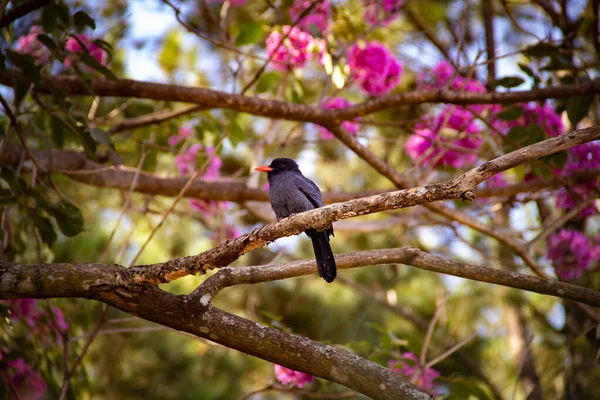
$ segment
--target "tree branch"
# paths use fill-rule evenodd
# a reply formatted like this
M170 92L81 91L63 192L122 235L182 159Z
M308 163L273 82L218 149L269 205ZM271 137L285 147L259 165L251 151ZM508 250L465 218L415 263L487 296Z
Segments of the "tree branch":
M445 90L415 91L383 96L342 109L324 109L317 107L227 93L204 88L146 82L123 79L111 80L93 77L88 86L76 76L44 76L41 86L36 86L35 90L46 93L53 87L62 89L71 95L92 95L87 87L94 89L94 95L103 96L137 98L194 103L205 108L223 108L271 118L279 118L296 121L310 122L322 125L329 125L379 111L404 105L427 103L478 104L511 103L596 94L600 93L600 80L526 91L479 93ZM7 69L0 76L0 84L13 87L20 83L28 84L33 81L18 71Z
M80 297L98 300L124 311L150 321L198 336L257 357L345 385L375 399L430 399L428 395L421 392L397 373L342 349L321 344L299 336L268 328L213 307L208 298L183 295L173 295L153 286L140 286L128 274L126 269L116 265L84 264L61 264L29 265L16 264L0 261L1 280L0 298L30 297L35 298L62 297Z
M479 183L493 175L521 164L527 160L536 159L562 151L576 145L600 138L600 126L573 131L557 137L548 139L512 152L485 163L459 176L452 181L390 192L339 203L297 214L262 227L197 255L146 266L130 269L135 273L140 273L144 278L138 277L141 281L155 282L167 282L191 274L201 273L214 268L227 266L245 253L264 246L278 238L298 234L310 228L321 230L328 228L334 221L382 211L408 207L443 200L456 199L460 198L470 200L474 198L474 189ZM531 257L520 244L511 243L523 257ZM493 231L494 238L505 239L503 232ZM457 214L456 210L444 210L445 213ZM487 226L480 224L487 230Z

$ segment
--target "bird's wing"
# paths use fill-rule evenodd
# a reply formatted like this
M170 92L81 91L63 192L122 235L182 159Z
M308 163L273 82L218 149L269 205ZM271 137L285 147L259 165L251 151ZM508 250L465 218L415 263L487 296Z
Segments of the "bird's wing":
M311 180L303 176L296 178L295 183L297 187L306 197L314 207L314 208L323 207L324 205L321 192L317 185Z

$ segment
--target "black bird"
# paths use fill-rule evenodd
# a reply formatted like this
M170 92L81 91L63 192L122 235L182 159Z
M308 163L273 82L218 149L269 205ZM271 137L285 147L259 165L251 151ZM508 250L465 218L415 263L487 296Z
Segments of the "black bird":
M278 219L284 218L294 214L324 206L320 189L313 181L305 177L294 160L287 158L278 158L273 160L269 166L262 166L254 169L263 172L267 172L271 206ZM329 242L329 235L334 236L333 227L323 231L318 231L314 229L309 229L304 232L311 238L318 268L319 276L329 283L336 278L336 263Z

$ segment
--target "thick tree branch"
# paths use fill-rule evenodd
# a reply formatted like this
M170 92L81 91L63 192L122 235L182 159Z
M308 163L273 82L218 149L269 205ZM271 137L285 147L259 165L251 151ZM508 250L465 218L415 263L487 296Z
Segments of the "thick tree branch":
M522 148L485 163L459 176L452 181L390 192L335 204L298 214L264 226L205 252L199 254L148 266L133 268L141 281L156 282L168 282L186 275L199 273L215 268L227 266L245 253L264 246L278 238L298 234L310 228L323 230L330 226L334 221L382 211L408 207L442 200L457 199L474 199L474 188L484 180L495 174L514 167L528 160L535 159L562 151L576 145L600 138L600 126L575 131ZM530 257L521 245L514 244L524 257ZM457 214L456 210L442 210L451 218ZM502 232L492 231L493 236L504 240Z
M299 336L268 328L213 307L207 297L199 296L174 295L152 286L139 286L127 275L126 269L115 265L81 264L22 265L0 261L0 298L29 297L37 298L60 297L80 297L102 301L123 311L160 324L201 337L254 356L345 385L375 399L430 399L428 395L418 390L397 373L342 349L321 344Z
M525 91L480 93L445 90L434 90L402 93L384 96L342 109L328 110L317 107L227 93L203 88L138 81L124 79L110 80L99 78L93 78L89 84L94 90L94 95L118 97L137 98L194 103L205 108L224 108L260 116L329 125L379 111L404 105L428 103L475 104L511 103L596 94L600 93L600 81L559 86ZM42 79L42 84L35 89L40 92L48 92L50 86L62 89L72 95L92 95L85 84L76 76L47 76ZM16 70L5 70L0 76L0 84L15 87L19 82L29 84L31 80Z

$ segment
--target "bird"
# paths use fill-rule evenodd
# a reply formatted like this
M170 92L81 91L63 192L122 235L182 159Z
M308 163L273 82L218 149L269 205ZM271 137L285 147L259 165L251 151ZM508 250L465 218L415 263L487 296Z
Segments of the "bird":
M267 173L271 206L278 220L292 215L324 206L321 192L318 186L311 180L303 175L295 161L289 158L277 158L272 160L271 165L258 167L254 169ZM311 238L318 269L318 275L330 284L336 277L336 264L329 240L329 236L334 236L333 226L323 231L318 231L311 228L304 232Z

